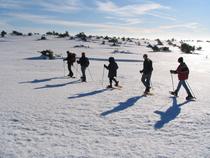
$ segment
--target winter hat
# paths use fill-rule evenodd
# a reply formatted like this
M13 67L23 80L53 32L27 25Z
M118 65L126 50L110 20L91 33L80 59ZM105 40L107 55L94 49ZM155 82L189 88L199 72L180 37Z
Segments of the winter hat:
M82 56L85 56L85 52L82 52Z
M143 57L147 58L149 56L146 54L144 54Z
M115 61L114 57L110 57L109 60L109 62L114 62Z
M183 61L183 57L179 57L178 60L179 63L182 63Z

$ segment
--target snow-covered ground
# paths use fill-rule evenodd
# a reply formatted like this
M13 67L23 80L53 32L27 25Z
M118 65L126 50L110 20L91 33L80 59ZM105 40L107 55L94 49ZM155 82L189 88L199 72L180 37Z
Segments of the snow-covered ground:
M123 44L119 47L110 47L107 43L101 46L101 41L85 42L50 37L45 41L37 41L38 37L13 37L0 38L0 83L1 87L0 94L0 158L111 158L115 157L126 158L140 157L157 158L180 158L188 157L193 158L210 157L210 62L209 54L210 43L193 43L204 48L197 54L182 54L178 48L169 47L173 51L168 53L160 52L153 53L141 40L141 47L131 43ZM62 59L46 60L39 59L40 54L36 51L49 49L65 57L67 49L74 52L79 56L84 51L86 55L95 60L90 60L90 65L87 71L87 83L79 83L80 70L76 63L73 70L77 78L71 79L64 77L64 65ZM186 93L182 87L178 98L171 97L168 92L172 89L171 75L168 70L177 68L177 59L182 55L190 70L190 77L188 81L198 100L189 102L185 101ZM154 70L152 76L153 96L143 97L144 88L140 80L141 76L139 72L142 67L142 56L146 52L153 61ZM102 59L107 59L111 56L120 59L118 74L118 79L123 87L122 89L109 90L105 88L108 84L107 71L105 70L103 79L103 65L109 63ZM82 44L91 48L73 48ZM178 77L174 74L173 78L176 86ZM116 49L124 53L116 53ZM67 75L67 68L65 64L65 72Z

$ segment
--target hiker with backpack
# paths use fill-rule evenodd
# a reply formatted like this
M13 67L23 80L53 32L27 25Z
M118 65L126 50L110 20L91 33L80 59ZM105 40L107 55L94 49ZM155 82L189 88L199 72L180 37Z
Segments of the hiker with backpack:
M186 98L186 100L189 100L194 98L191 93L186 83L187 78L188 80L189 73L189 69L187 65L185 63L183 59L183 57L179 57L178 59L179 65L176 70L170 70L170 73L173 74L178 74L178 76L179 82L175 91L170 92L172 95L177 96L178 96L178 93L182 85L184 87L188 95Z
M118 86L119 85L119 81L118 81L114 78L117 76L117 72L118 66L116 62L115 61L114 57L110 57L109 60L109 65L108 66L104 64L104 66L108 71L108 76L110 85L107 86L107 88L112 88L112 81L116 82L115 83L115 86Z
M86 74L85 73L86 69L89 65L89 59L86 57L84 52L82 52L81 57L77 62L79 65L80 63L82 75L81 77L81 81L83 82L86 82Z
M73 64L76 60L76 54L74 53L72 53L68 51L65 53L67 53L67 57L63 59L63 61L67 61L69 73L68 76L73 77L74 74L73 73L72 68Z
M147 54L144 54L143 56L144 60L143 65L143 69L139 71L141 72L139 73L143 73L142 74L141 80L144 85L146 88L144 92L144 94L148 94L150 91L151 86L150 85L151 83L150 82L153 69L152 60L149 59Z

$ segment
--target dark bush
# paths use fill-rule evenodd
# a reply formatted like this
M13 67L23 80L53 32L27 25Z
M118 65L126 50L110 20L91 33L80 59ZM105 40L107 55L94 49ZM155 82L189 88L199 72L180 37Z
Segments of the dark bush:
M3 37L8 33L3 30L1 33L1 37Z
M69 40L74 40L74 38L75 37L71 36L70 35Z
M111 38L107 36L106 37L105 35L104 40L109 40Z
M12 31L12 35L21 36L23 35L23 33L16 31Z
M133 42L132 39L129 38L125 39L129 42Z
M46 32L46 35L53 35L53 33L49 31L50 32Z
M170 52L169 47L162 47L161 46L160 51L167 52L169 52L169 50Z
M198 50L200 50L198 51L202 50L202 47L198 47L198 48L195 49Z
M46 31L46 35L50 35L59 36L59 33L54 31L50 32L51 31L47 32Z
M58 36L60 38L70 37L69 36L69 34L67 30L66 32L62 34L61 32Z
M159 52L160 50L157 45L156 45L152 47L153 51L155 52Z
M87 41L87 37L84 32L82 32L78 34L75 36L83 41Z
M186 43L182 43L180 48L182 52L187 53L193 53L191 52L195 50L195 46L192 46Z
M40 39L41 40L47 40L47 39L43 34Z
M28 33L28 36L32 36L33 34L32 33Z
M55 59L54 52L50 50L44 50L39 53L43 54L41 55L44 56L47 58L51 59Z
M163 45L163 44L160 39L156 39L157 43L157 45Z
M107 42L114 43L116 43L114 44L118 43L118 39L115 37L112 38L108 40L110 41Z

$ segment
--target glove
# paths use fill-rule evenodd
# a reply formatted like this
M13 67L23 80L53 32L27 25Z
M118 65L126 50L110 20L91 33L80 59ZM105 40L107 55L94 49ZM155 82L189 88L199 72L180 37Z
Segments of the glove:
M106 67L105 63L104 66L105 67Z
M174 70L170 70L170 73L174 73L175 71Z
M143 73L143 70L140 70L140 73Z

